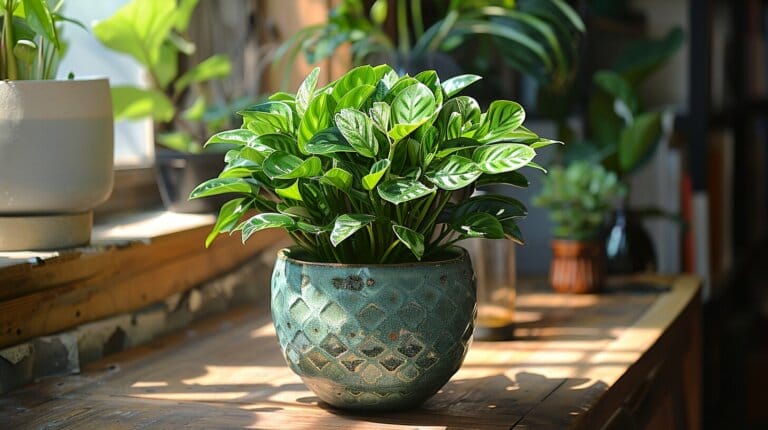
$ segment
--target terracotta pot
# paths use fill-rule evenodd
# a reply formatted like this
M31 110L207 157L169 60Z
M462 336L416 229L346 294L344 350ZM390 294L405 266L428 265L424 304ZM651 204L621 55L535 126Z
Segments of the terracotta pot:
M552 241L553 258L550 270L550 283L555 291L565 293L597 293L602 287L605 273L603 247L601 242L595 241L585 241L556 239Z

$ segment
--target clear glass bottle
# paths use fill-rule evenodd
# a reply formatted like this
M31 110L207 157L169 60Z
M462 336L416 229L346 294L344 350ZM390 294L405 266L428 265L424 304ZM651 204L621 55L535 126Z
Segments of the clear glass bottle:
M477 296L478 308L475 332L475 338L481 340L499 340L510 339L514 332L516 287L515 244L511 240L469 239L461 242L462 246L466 248L470 254L477 279Z

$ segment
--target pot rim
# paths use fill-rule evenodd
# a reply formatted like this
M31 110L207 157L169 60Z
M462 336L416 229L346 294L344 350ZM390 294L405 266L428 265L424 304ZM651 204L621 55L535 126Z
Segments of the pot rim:
M383 264L377 263L365 264L367 263L351 263L323 262L307 261L292 257L289 254L293 251L301 250L297 245L280 249L277 253L277 259L284 260L297 264L307 266L345 268L378 268L385 269L394 268L399 269L406 268L432 266L437 266L460 263L469 259L468 251L462 247L458 246L452 246L446 251L457 253L455 257L440 260L430 261L423 261L404 263Z
M72 79L32 79L30 80L26 79L12 80L8 79L4 80L0 80L0 84L11 85L15 86L24 85L30 86L33 85L50 85L66 83L73 84L83 84L95 82L109 81L109 77L102 75L85 75L87 76L76 77Z

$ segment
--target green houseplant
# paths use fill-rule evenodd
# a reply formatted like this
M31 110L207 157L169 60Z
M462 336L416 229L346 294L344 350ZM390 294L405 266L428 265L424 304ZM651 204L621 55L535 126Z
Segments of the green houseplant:
M503 61L514 69L538 79L554 92L573 81L577 63L579 41L584 31L584 25L577 13L563 0L484 0L437 2L376 0L369 9L362 0L343 0L329 14L327 22L307 27L299 31L285 42L275 55L278 60L285 57L290 65L300 53L312 64L329 57L340 47L348 44L351 48L352 64L357 65L374 62L389 62L401 73L431 68L456 73L460 68L448 53L455 53L457 49L468 48L471 52L462 64L472 63L472 70L485 74L494 72L499 65L487 61L494 51L501 54ZM389 34L389 21L394 24L395 34ZM485 55L477 55L478 49L483 50ZM389 4L395 5L394 10L389 10Z
M550 270L550 283L556 291L584 293L599 291L604 277L603 250L601 239L602 229L616 202L622 198L625 193L625 188L619 181L617 175L598 165L585 161L577 161L566 167L553 167L545 179L543 189L534 199L534 204L548 209L553 226L553 258Z
M0 5L0 131L0 182L4 191L0 194L0 250L50 249L87 244L91 237L92 209L108 197L112 188L113 144L113 125L108 81L104 79L79 79L55 80L57 65L65 46L61 36L63 23L70 20L58 14L62 1L52 7L45 0L1 0Z
M231 63L226 55L214 55L196 63L191 60L196 48L186 34L198 0L131 0L110 17L95 24L93 28L94 34L102 44L113 50L130 56L146 69L149 83L147 88L129 85L119 85L112 88L115 119L127 120L151 117L155 124L155 140L166 149L156 151L156 166L161 196L168 210L180 212L215 212L223 202L222 198L189 202L186 198L193 187L201 181L215 176L224 166L221 154L203 150L203 142L213 133L231 127L231 112L249 103L248 99L217 100L212 86L217 81L231 75Z
M192 199L232 191L243 196L224 204L207 243L220 233L240 233L244 242L256 231L269 228L285 228L298 246L279 253L272 280L272 309L277 335L289 365L321 399L333 405L350 408L389 409L413 406L435 393L459 367L472 334L475 291L471 265L465 252L451 245L467 237L522 240L516 221L526 213L524 206L510 197L487 195L452 202L452 195L467 194L474 186L493 183L526 185L525 177L516 170L526 166L535 167L536 149L552 143L522 126L526 114L520 105L511 101L496 101L483 113L474 99L456 94L480 78L465 74L441 82L435 71L425 71L413 76L399 76L388 65L357 67L323 88L317 85L319 69L312 71L295 94L276 93L267 102L242 110L243 127L214 135L207 144L234 144L239 146L226 154L227 166L217 178L204 182L192 192Z

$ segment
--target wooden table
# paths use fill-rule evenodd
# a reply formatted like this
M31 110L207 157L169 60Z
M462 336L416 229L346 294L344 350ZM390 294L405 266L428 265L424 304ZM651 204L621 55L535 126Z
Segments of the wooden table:
M115 355L86 367L82 374L48 379L0 398L0 428L62 428L85 429L140 428L243 428L319 429L342 428L367 429L398 428L546 429L553 428L700 428L700 320L699 283L694 277L654 278L610 288L606 295L555 295L543 286L525 287L518 298L518 340L501 342L474 342L463 367L441 391L418 410L387 414L355 414L331 409L319 403L283 362L266 309L241 310L198 325L182 333Z

